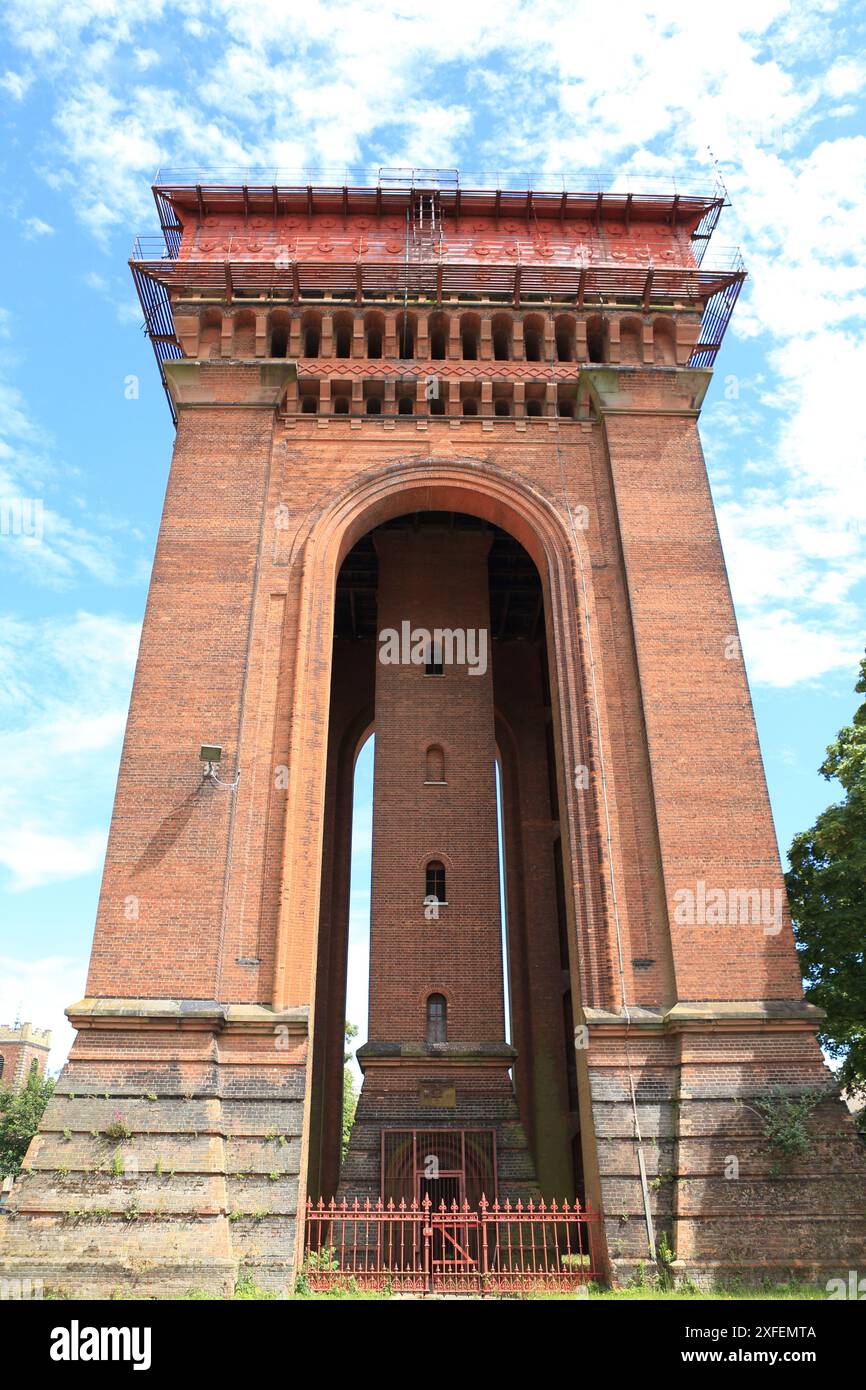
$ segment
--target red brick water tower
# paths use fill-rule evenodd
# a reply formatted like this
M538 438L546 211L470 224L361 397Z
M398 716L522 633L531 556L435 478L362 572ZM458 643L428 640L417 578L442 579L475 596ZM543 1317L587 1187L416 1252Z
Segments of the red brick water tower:
M468 1201L483 1189L589 1201L604 1214L607 1261L620 1277L667 1239L675 1270L701 1280L846 1270L863 1262L863 1155L814 1040L820 1014L804 1002L747 683L696 422L743 272L738 258L706 251L724 200L719 192L500 189L429 172L328 187L274 176L194 182L165 173L154 188L163 239L137 243L131 263L177 430L121 765L86 996L68 1010L78 1035L0 1230L0 1268L80 1292L230 1290L240 1271L274 1288L290 1281L302 1246L298 1207L308 1194L419 1194L431 1152ZM354 764L369 732L376 731L369 1035L358 1118L341 1175L340 1144ZM809 1151L782 1165L767 1138L766 1105L817 1091ZM404 660L403 627L449 633L450 649ZM399 634L398 660L382 660L385 630Z

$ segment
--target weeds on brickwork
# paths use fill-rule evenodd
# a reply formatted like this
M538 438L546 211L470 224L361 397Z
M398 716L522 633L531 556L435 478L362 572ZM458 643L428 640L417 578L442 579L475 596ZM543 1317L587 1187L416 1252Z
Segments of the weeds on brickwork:
M760 1116L763 1126L763 1134L768 1146L779 1156L770 1169L769 1177L774 1178L780 1176L784 1162L803 1155L809 1150L813 1137L810 1122L814 1111L824 1097L820 1091L813 1090L799 1095L790 1095L778 1092L769 1092L756 1100L751 1108Z
M122 1116L121 1112L117 1110L111 1123L104 1132L105 1137L114 1140L123 1141L132 1138L132 1131L128 1126Z

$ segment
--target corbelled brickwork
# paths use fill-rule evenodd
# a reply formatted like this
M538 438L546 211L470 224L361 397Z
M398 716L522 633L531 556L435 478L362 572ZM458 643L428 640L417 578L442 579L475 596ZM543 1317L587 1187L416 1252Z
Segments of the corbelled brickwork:
M846 1270L864 1262L864 1151L837 1101L815 1037L819 1016L804 1004L748 689L696 423L709 378L701 326L705 305L737 279L697 267L691 238L713 211L700 200L639 201L467 195L442 207L436 245L414 236L410 193L398 210L378 191L222 190L219 206L194 188L163 191L179 222L167 226L170 257L134 269L163 295L184 358L164 365L179 425L120 769L86 1000L70 1010L79 1034L0 1231L0 1267L77 1292L225 1290L243 1269L274 1288L288 1284L300 1253L298 1203L308 1191L330 1197L337 1186L353 758L374 720L375 640L334 629L342 565L367 535L416 512L470 517L523 548L535 568L539 614L518 642L497 630L488 695L502 774L515 1100L502 1049L498 990L466 955L467 997L490 1014L486 1038L471 1007L462 1014L474 1061L446 1052L434 1068L417 1023L424 1015L410 924L379 982L351 1178L375 1188L375 1131L384 1113L408 1123L407 1073L424 1085L426 1126L459 1126L480 1097L498 1112L508 1183L536 1181L547 1197L579 1193L603 1210L611 1269L625 1275L665 1233L678 1271L706 1281L731 1271ZM820 1092L809 1152L782 1164L764 1137L762 1097ZM439 788L420 785L421 731L407 757L402 804L413 855L424 807ZM222 744L221 786L202 778L199 744ZM440 988L464 1010L449 944ZM405 552L406 593L418 578Z

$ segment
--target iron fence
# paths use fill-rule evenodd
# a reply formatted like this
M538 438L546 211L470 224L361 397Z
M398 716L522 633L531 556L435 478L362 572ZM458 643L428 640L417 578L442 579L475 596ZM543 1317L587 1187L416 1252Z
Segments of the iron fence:
M598 1225L595 1213L577 1203L489 1202L483 1197L475 1208L467 1202L435 1205L427 1196L419 1202L354 1200L307 1202L304 1277L312 1292L360 1289L422 1294L438 1292L488 1294L575 1290L598 1277Z

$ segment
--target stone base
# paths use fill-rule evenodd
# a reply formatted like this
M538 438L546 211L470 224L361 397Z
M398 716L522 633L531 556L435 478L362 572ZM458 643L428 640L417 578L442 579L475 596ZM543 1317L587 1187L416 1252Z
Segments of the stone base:
M348 1150L341 1172L338 1198L377 1200L381 1193L381 1136L384 1129L436 1130L441 1129L493 1130L495 1134L498 1193L486 1192L487 1199L538 1200L540 1194L532 1159L507 1067L513 1063L515 1052L507 1046L488 1047L481 1053L452 1045L431 1048L367 1044L357 1055L365 1073Z
M589 1042L587 1064L607 1246L615 1282L629 1282L642 1267L653 1275L631 1097L633 1084L646 1169L650 1212L657 1246L665 1239L673 1257L673 1278L706 1287L735 1281L755 1285L827 1279L866 1266L866 1152L814 1038L819 1011L797 1000L789 1004L680 1004L668 1012L634 1011L627 1027L624 1018L588 1010ZM787 1157L769 1144L758 1102L767 1096L816 1098L808 1123L810 1137L805 1152Z
M205 1001L86 1000L68 1011L79 1033L0 1222L0 1278L41 1279L45 1289L70 1297L183 1297L195 1289L229 1297L238 1279L248 1277L267 1290L284 1290L293 1284L298 1239L297 1204L306 1068L306 1014L299 1011L276 1012L259 1006L221 1006Z

